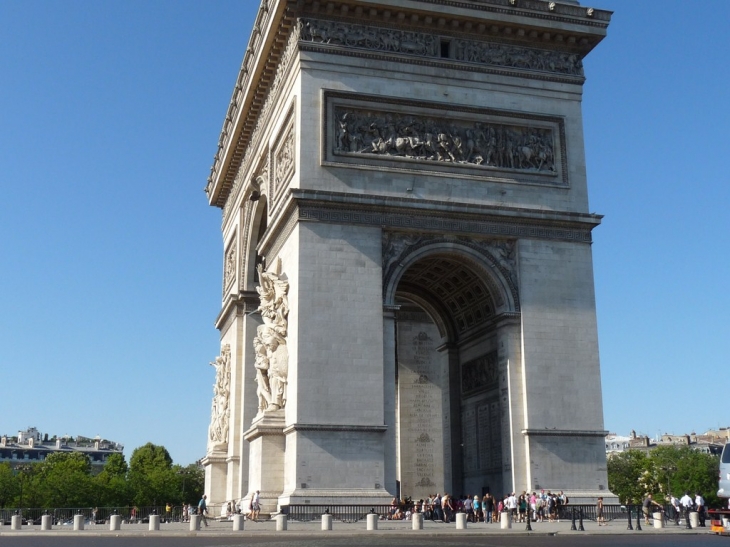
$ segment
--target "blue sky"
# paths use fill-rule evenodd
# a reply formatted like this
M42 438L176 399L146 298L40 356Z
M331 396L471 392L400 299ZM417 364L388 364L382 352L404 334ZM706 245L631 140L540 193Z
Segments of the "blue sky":
M204 455L214 372L207 364L219 353L218 333L212 324L219 310L222 259L219 209L208 207L203 190L258 1L220 2L110 0L105 2L0 0L0 183L4 198L0 204L0 433L13 434L31 424L50 434L101 436L124 443L128 451L149 441L167 446L176 462L187 464ZM726 203L730 202L727 130L730 125L728 13L725 2L599 0L594 6L615 11L608 38L585 60L584 116L591 210L606 216L594 233L594 257L606 429L622 433L686 432L730 425L727 403L728 338L730 334Z

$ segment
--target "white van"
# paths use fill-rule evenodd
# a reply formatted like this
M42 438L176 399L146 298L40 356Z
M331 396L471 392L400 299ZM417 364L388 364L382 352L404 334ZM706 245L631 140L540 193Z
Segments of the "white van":
M726 443L724 447L721 457L719 471L719 489L716 495L721 498L730 498L730 443Z

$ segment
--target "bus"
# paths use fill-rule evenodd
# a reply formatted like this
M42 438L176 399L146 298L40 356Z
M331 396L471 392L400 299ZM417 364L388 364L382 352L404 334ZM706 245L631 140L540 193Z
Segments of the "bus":
M719 489L716 495L720 498L730 498L730 443L726 443L723 449L720 462L719 473Z

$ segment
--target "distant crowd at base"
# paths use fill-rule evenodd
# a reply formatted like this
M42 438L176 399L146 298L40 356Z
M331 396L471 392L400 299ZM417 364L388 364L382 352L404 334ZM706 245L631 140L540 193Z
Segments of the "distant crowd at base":
M402 500L393 498L387 520L410 520L413 513L422 513L425 519L450 523L456 513L465 513L469 522L481 522L488 523L497 522L501 513L509 512L514 522L526 522L529 517L533 522L558 521L561 508L569 504L569 499L563 492L557 493L541 490L540 493L523 491L520 495L513 492L505 496L495 497L488 493L482 497L478 495L467 495L455 498L447 493L442 494L436 493L425 499L414 501L409 498Z

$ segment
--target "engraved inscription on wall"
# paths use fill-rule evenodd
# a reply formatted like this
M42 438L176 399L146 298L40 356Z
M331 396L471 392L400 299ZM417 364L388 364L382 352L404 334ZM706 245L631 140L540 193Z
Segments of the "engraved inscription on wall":
M442 404L443 392L448 393L448 377L445 373L445 356L435 351L439 336L437 328L432 322L404 321L398 320L398 403L400 442L400 463L401 491L417 499L444 488L444 448L446 441L440 420L444 413Z

